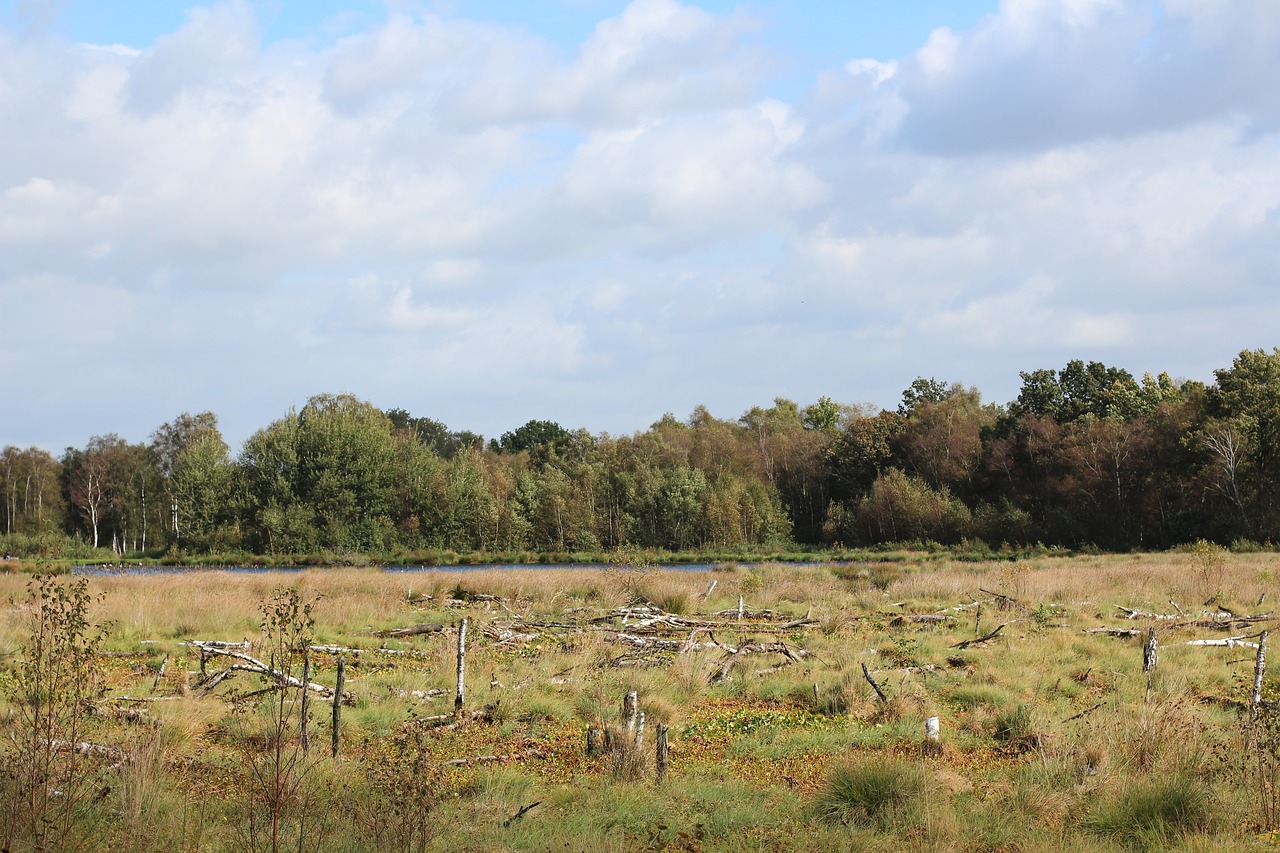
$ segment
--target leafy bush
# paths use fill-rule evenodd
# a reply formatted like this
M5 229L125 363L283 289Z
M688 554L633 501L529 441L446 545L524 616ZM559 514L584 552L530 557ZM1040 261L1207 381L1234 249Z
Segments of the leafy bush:
M102 674L97 654L105 635L103 629L90 623L89 612L93 599L83 578L64 584L45 574L27 584L28 631L17 667L2 681L2 692L11 705L8 723L14 727L0 756L0 777L3 781L3 849L60 849L76 847L90 813L93 781L85 769L94 763L96 755L110 752L110 748L79 749L71 746L85 743L95 722L90 709L100 694Z

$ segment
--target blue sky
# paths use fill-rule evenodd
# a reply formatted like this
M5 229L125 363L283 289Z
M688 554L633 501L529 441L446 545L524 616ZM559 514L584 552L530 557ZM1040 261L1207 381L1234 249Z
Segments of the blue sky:
M886 60L910 53L938 26L966 29L999 7L995 0L784 0L739 3L729 0L707 0L696 5L722 15L741 8L753 11L769 23L766 38L788 49L798 65L835 65L852 55ZM389 12L412 10L480 20L500 21L538 33L572 53L603 18L615 15L627 5L619 0L440 0L433 2L391 4L359 0L256 0L250 4L259 20L264 40L299 39L322 43L384 22ZM159 0L106 3L83 0L40 2L5 0L0 6L7 25L40 20L46 28L72 40L103 44L118 43L140 48L181 27L195 2Z
M669 410L683 417L699 404L728 419L779 396L890 406L917 375L976 385L994 403L1015 397L1021 372L1081 359L1207 381L1241 349L1275 346L1280 306L1274 275L1280 236L1280 5L1271 0L1051 0L858 2L619 0L339 2L88 3L11 0L0 4L0 362L6 380L0 445L81 446L97 432L139 441L183 411L214 410L232 446L317 392L343 392L493 436L536 418L613 434L643 429Z

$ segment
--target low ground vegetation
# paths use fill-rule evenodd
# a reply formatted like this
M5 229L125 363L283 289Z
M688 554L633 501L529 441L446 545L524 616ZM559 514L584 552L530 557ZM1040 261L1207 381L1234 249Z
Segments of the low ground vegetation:
M608 568L393 572L372 568L330 568L254 574L218 572L49 578L2 574L0 751L4 837L10 849L227 850L1056 850L1273 850L1280 826L1280 728L1275 678L1264 675L1255 701L1256 644L1273 624L1274 554L1177 554L1032 558L1016 561L902 560L892 565L764 565L691 572L618 564ZM1143 646L1155 628L1159 662L1144 668ZM466 619L465 666L459 678L458 639ZM926 739L926 719L937 717L942 736Z

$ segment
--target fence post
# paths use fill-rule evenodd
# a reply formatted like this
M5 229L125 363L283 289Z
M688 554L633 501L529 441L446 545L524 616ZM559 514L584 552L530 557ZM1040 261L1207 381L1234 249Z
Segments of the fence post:
M311 667L309 655L309 649L304 649L303 672L302 676L300 720L300 736L301 746L304 754L309 753L309 731L308 727L309 717L309 687L311 672Z
M668 770L669 751L668 734L668 728L666 724L659 723L657 727L656 744L656 773L658 781L665 780Z
M459 629L457 651L457 676L456 695L454 707L456 721L461 722L463 713L465 690L465 663L466 635L468 620L465 616L460 622Z
M340 751L341 705L345 679L345 657L338 657L336 683L332 709L332 757L335 761L339 759Z
M1262 684L1266 666L1265 657L1265 645L1269 632L1264 629L1259 636L1257 653L1255 663L1255 668L1251 707L1251 721L1256 721L1262 701Z

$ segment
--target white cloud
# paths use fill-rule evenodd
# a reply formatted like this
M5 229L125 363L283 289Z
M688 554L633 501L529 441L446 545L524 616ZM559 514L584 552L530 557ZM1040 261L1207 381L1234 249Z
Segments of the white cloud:
M1157 15L1146 0L1010 0L970 30L937 29L915 52L888 62L844 57L795 99L779 95L766 27L744 13L720 15L674 0L636 0L565 53L540 35L498 22L400 13L330 45L263 43L252 6L237 2L194 7L181 29L134 53L0 31L0 299L7 330L0 348L19 405L0 412L0 442L70 444L113 428L136 440L184 408L216 410L234 441L320 390L346 390L493 435L535 416L624 433L702 402L728 417L777 395L892 401L915 375L945 374L1002 401L1016 391L1017 371L1083 358L1201 378L1246 346L1272 346L1280 305L1272 282L1280 257L1280 148L1277 144L1280 6L1268 0L1164 0ZM117 388L135 381L155 395L148 406L126 405Z

